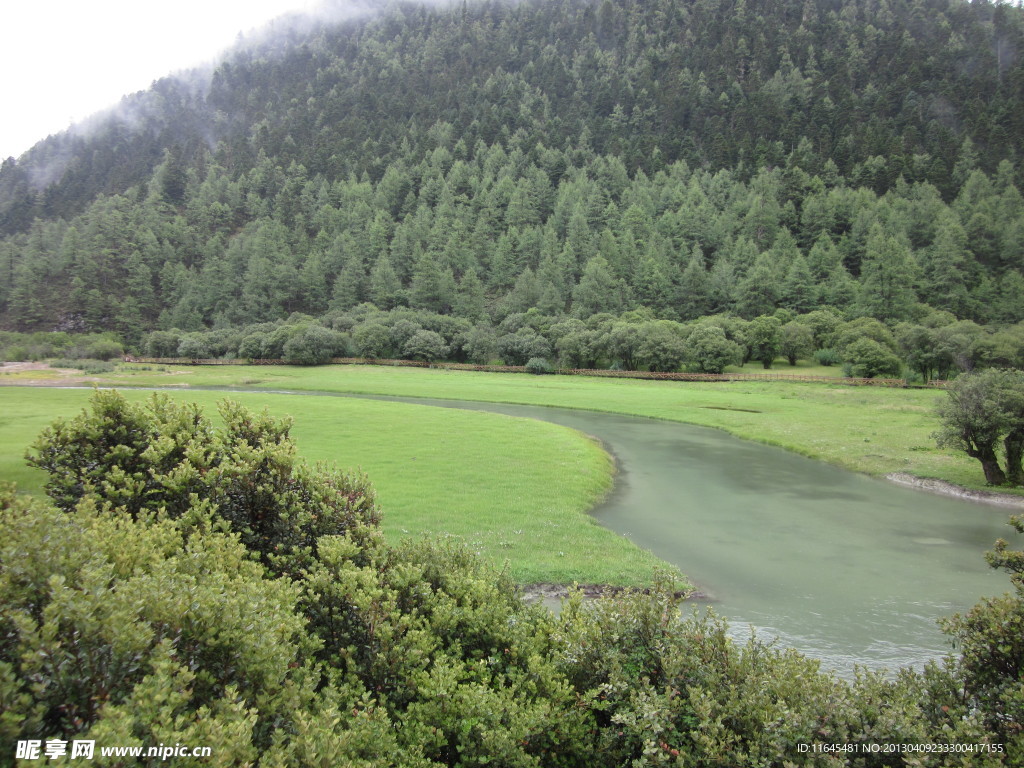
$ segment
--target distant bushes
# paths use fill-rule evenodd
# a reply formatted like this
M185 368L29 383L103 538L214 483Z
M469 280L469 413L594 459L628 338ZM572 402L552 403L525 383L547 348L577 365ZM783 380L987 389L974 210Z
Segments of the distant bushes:
M108 373L115 370L116 366L113 362L101 360L89 359L78 359L78 360L58 358L50 361L50 365L55 368L60 368L77 369L86 374L95 374Z
M400 307L385 312L365 303L343 313L332 313L318 319L297 313L287 320L203 331L155 330L143 337L137 352L156 358L278 360L300 365L319 365L339 357L526 366L534 358L547 360L553 369L588 368L661 372L684 371L714 373L758 359L767 368L781 355L793 366L800 359L841 368L843 375L861 378L949 379L980 367L1024 367L1024 323L996 329L986 328L942 312L925 313L917 322L906 321L893 325L868 317L847 318L827 308L800 315L785 309L749 321L729 314L709 316L685 323L655 318L649 310L596 314L585 320L536 310L507 314L496 324ZM125 353L117 339L107 334L32 333L0 332L0 359L16 361L49 359L110 361ZM110 370L93 363L90 372Z
M524 366L533 358L545 358L553 368L597 368L667 372L682 370L718 374L728 367L758 360L767 368L781 355L793 366L800 359L812 359L820 365L841 367L847 376L901 378L908 371L922 378L950 378L961 372L987 366L1024 367L1024 323L994 330L958 320L948 313L930 312L915 323L904 322L891 326L869 317L846 319L836 311L822 309L800 315L785 309L749 320L726 314L710 316L684 323L656 318L650 310L635 310L615 315L604 313L582 319L537 311L506 314L497 325L485 320L473 323L465 319L402 307L386 311L364 303L344 313L334 313L318 319L298 314L286 321L202 332L154 331L144 338L141 349L152 357L277 359L313 366L338 356Z
M527 361L525 368L528 373L539 375L550 374L555 371L547 359L540 357L534 357Z

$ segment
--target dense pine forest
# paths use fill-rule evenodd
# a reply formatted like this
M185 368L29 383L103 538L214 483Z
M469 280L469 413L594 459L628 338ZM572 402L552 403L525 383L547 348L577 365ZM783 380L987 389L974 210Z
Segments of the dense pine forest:
M1024 134L1024 15L1019 7L944 0L837 2L833 0L560 1L392 5L357 21L281 29L237 48L211 71L160 81L85 127L47 139L0 169L0 327L13 331L115 332L126 348L161 354L279 356L296 328L313 323L329 353L517 361L556 357L564 364L672 369L686 359L709 371L738 358L770 357L751 337L768 334L776 352L794 319L812 332L788 331L801 356L818 349L825 361L859 362L834 336L838 324L857 321L875 343L873 373L898 369L894 353L927 378L958 359L961 370L991 358L1017 363L1024 310L1024 206L1018 162ZM714 315L711 362L700 364L691 321ZM289 316L293 330L272 335Z

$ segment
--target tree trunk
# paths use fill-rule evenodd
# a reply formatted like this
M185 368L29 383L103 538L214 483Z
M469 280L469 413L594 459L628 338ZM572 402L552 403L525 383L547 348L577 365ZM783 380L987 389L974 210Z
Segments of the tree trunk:
M1006 485L1006 476L999 464L994 452L987 451L977 457L981 463L986 481L990 485Z
M981 463L987 484L992 485L1006 485L1006 476L999 464L996 449L998 438L993 435L988 435L984 441L978 440L976 435L968 428L962 432L963 445L968 456L976 459Z
M1018 486L1024 485L1024 467L1021 462L1024 458L1024 427L1018 427L1011 430L1004 439L1004 444L1006 456L1006 478L1010 484Z

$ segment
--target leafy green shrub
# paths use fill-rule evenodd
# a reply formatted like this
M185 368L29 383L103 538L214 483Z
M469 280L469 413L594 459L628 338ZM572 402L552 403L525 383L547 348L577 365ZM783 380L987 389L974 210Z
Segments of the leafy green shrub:
M251 332L242 339L237 350L239 357L251 360L266 359L266 352L268 345L268 334L261 332Z
M684 359L699 372L717 374L721 374L726 366L738 364L742 356L742 349L737 343L727 338L726 333L720 326L709 324L700 324L692 331L686 341L684 349Z
M870 378L881 377L898 378L902 372L902 363L898 357L886 347L870 338L865 337L848 344L845 348L844 353L845 363L849 365L848 372L849 376L860 378Z
M685 332L680 324L669 321L662 320L643 323L639 328L637 345L635 356L638 365L647 367L650 371L669 372L678 370L685 356Z
M353 345L358 355L369 358L387 358L393 353L392 340L389 328L380 322L372 321L357 326L352 333Z
M177 356L178 352L178 348L181 341L181 333L175 330L167 331L156 330L146 336L143 344L143 348L146 355L152 357L164 358Z
M528 328L524 328L517 332L506 334L497 339L497 353L506 365L524 365L532 358L549 358L551 354L551 347L548 341Z
M29 463L50 473L46 491L58 507L70 512L85 497L96 497L136 519L159 511L177 518L190 512L197 498L215 506L220 517L239 535L243 544L277 572L293 572L314 557L319 537L347 533L363 541L380 519L373 493L366 479L324 469L312 470L297 460L288 422L253 413L227 400L219 406L223 427L216 430L195 404L178 405L164 396L155 395L145 403L131 404L115 391L97 391L91 398L91 409L72 419L57 422L42 433L27 458Z
M253 760L255 743L267 747L273 725L288 720L308 674L304 662L309 650L302 616L294 610L299 588L283 580L268 581L235 537L219 531L208 513L188 526L165 517L138 524L121 514L101 509L90 498L67 513L19 500L10 492L0 495L0 558L5 576L0 582L0 699L6 707L0 719L0 744L11 745L18 739L88 734L87 738L125 737L120 743L191 741L188 736L208 735L223 752L218 757Z
M791 321L783 325L780 331L780 353L785 356L791 366L795 366L798 360L811 354L814 349L813 342L813 332L810 327L795 321Z
M178 357L194 359L207 359L212 357L212 351L205 334L199 333L194 333L181 338L176 353Z
M442 360L448 356L450 348L445 342L443 337L436 332L421 329L414 332L407 340L402 347L402 355L407 359L427 361L433 361Z
M100 339L87 345L84 350L86 358L107 361L120 358L124 355L124 348L119 342L109 339Z
M831 348L824 348L815 351L813 356L815 361L820 365L825 366L830 366L842 364L842 359L838 352Z
M317 325L310 325L303 328L289 339L285 344L282 351L285 359L290 363L302 365L321 365L326 363L343 351L345 346L345 336L340 332Z
M528 360L525 366L527 372L533 374L540 375L553 373L553 368L546 358L540 357L533 357Z

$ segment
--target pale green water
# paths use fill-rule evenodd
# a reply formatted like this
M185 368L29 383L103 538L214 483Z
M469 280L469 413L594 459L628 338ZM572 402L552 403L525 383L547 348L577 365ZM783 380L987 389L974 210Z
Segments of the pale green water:
M997 538L1010 535L1007 509L925 493L852 473L772 447L744 441L717 430L648 419L564 409L479 403L415 400L424 404L476 409L541 419L571 427L599 438L616 457L619 471L613 495L593 513L599 521L680 568L708 595L715 610L730 620L737 637L749 636L749 628L820 659L826 667L848 674L856 663L877 668L916 665L947 654L951 649L936 624L937 618L967 609L982 596L1000 594L1008 588L1008 578L988 568L983 556Z

